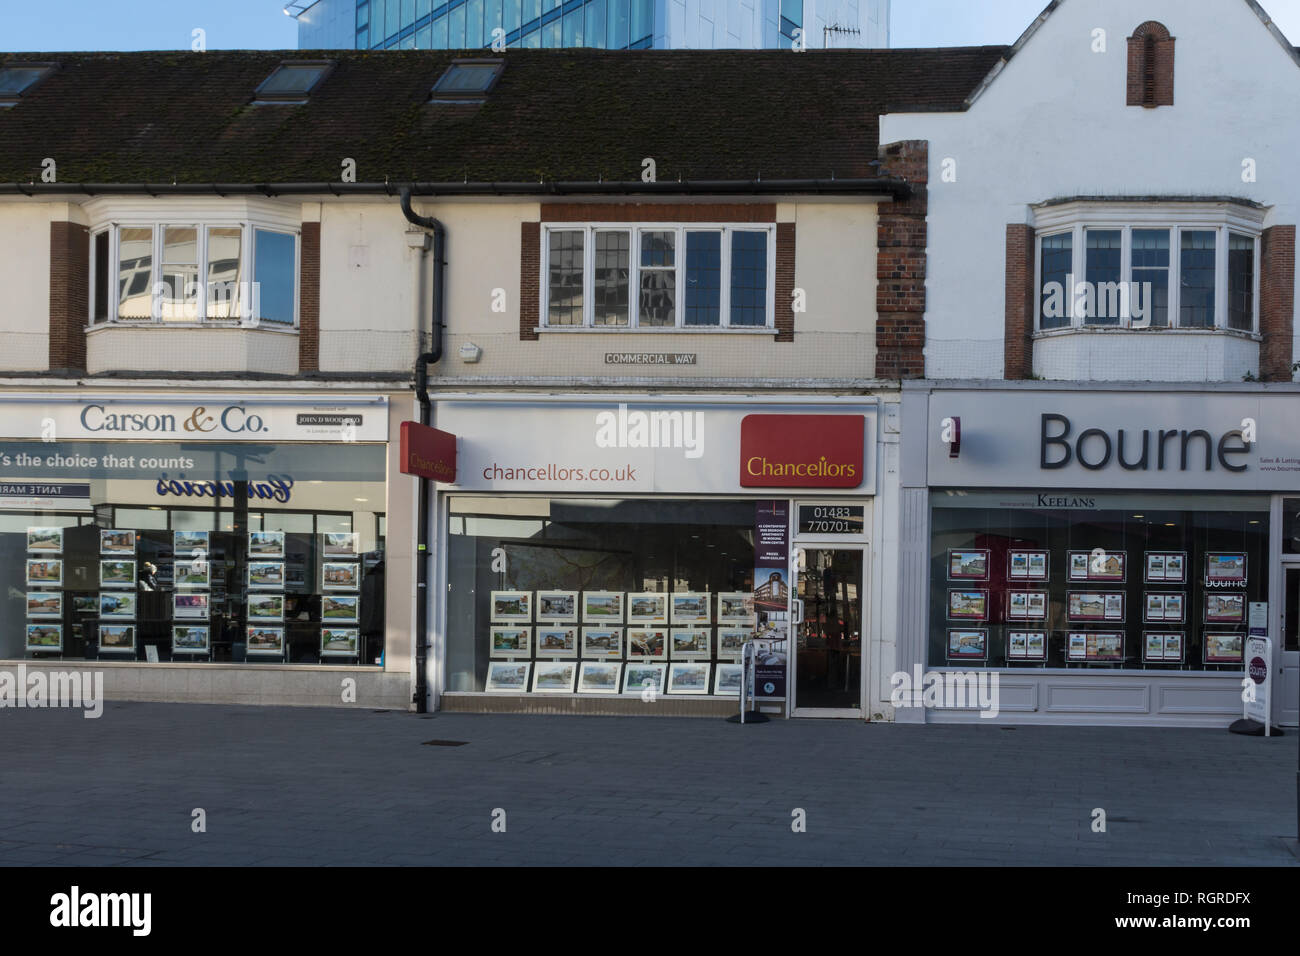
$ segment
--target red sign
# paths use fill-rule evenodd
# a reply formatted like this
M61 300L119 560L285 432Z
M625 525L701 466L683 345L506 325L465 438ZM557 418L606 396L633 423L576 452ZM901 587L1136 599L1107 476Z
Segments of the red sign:
M406 474L449 483L456 481L456 435L411 421L404 421L400 427L400 471Z
M751 414L741 421L740 486L745 487L854 488L861 486L864 476L864 443L865 417L861 415L779 415Z

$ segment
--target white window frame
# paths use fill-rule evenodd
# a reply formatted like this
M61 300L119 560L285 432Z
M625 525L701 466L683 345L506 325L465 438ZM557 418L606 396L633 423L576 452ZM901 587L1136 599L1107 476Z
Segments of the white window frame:
M543 223L541 231L538 332L689 333L775 334L776 223L666 222L601 222ZM766 235L767 260L766 323L761 326L732 326L730 320L731 235L737 232L760 232ZM594 320L594 284L595 232L609 230L630 231L628 326L595 325ZM643 231L674 232L675 290L675 322L672 326L639 327L641 235ZM691 232L721 232L721 258L720 323L716 325L685 325L686 235ZM583 231L583 312L581 325L551 326L548 322L550 263L550 233L566 231Z
M259 328L266 328L296 331L299 327L300 313L301 239L301 230L292 230L253 222L245 226L246 237L241 249L241 257L244 249L248 249L245 263L249 277L250 296L248 303L241 303L241 314L251 315L252 297L252 284L259 281L255 271L256 255L255 245L258 231L291 236L294 241L294 258L292 272L293 292L293 316L291 324L279 322L263 322L260 316L251 318Z
M88 278L88 305L87 326L97 326L106 324L116 318L117 292L116 274L118 270L112 267L115 260L115 239L116 229L111 225L105 225L89 231ZM106 265L109 270L108 281L105 286L106 293L105 316L102 321L97 321L95 314L97 284L99 279L96 252L96 239L102 235L108 235Z
M1069 324L1055 328L1042 328L1042 240L1068 232L1072 235L1071 270L1075 283L1086 280L1086 230L1121 230L1121 282L1132 282L1132 230L1167 229L1170 233L1168 326L1149 326L1150 331L1191 333L1223 332L1258 337L1260 326L1261 243L1263 211L1231 203L1189 204L1184 209L1158 205L1069 203L1035 209L1034 333L1046 335L1085 330L1107 331L1132 330L1132 318L1121 317L1119 324L1086 323L1082 315L1071 315ZM1215 321L1212 327L1181 326L1181 236L1184 231L1213 231L1216 235L1215 260ZM1234 233L1254 239L1253 312L1250 330L1231 329L1228 325L1228 239ZM1068 302L1074 290L1065 290Z
M298 332L300 318L301 230L253 220L212 217L189 219L176 217L163 219L118 218L88 232L90 291L88 296L87 331L110 326L137 328L180 327L249 327L284 332ZM293 287L293 325L279 322L264 322L252 313L253 285L256 281L254 244L257 230L292 236L294 240ZM152 299L154 287L160 282L165 228L192 228L197 229L199 294L196 304L197 317L193 319L162 319L158 299ZM208 232L209 228L238 228L240 232L240 281L247 282L248 294L241 297L238 318L208 318ZM117 314L120 303L120 231L125 228L150 228L152 232L152 277L150 293L153 304L152 315L146 319L120 319ZM107 318L96 322L94 314L94 290L97 277L94 252L95 237L105 232L109 235L108 251Z

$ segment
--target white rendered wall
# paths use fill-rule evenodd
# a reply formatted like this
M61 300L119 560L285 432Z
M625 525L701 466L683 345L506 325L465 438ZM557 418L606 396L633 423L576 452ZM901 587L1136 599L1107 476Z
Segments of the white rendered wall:
M5 301L0 310L0 366L6 371L33 371L49 369L49 319L50 223L54 216L53 209L65 206L29 201L0 203L0 287L6 290Z
M1160 195L1245 197L1271 206L1263 225L1296 224L1300 209L1294 157L1300 152L1300 123L1295 123L1293 105L1300 96L1300 68L1244 0L1145 0L1139 7L1126 0L1064 0L965 113L882 116L880 143L917 139L929 141L929 225L927 293L927 377L941 379L1003 376L1003 349L1006 224L1032 222L1028 204L1071 195L1127 196ZM1127 37L1145 20L1161 21L1175 39L1175 106L1152 109L1126 106ZM1243 160L1254 159L1257 182L1242 182ZM1093 52L1096 29L1105 30L1106 52ZM956 180L943 182L944 163L949 160Z
M773 334L710 332L541 332L537 341L520 341L520 223L541 217L538 203L417 203L417 212L438 217L448 228L445 356L435 372L439 377L525 381L531 378L642 379L671 382L708 379L765 380L874 379L876 304L875 288L877 209L873 202L778 203L777 221L796 223L795 287L805 291L806 312L796 313L794 342L776 343ZM337 321L346 321L367 297L382 305L365 312L370 321L396 327L411 309L403 294L405 265L399 257L388 260L387 280L372 279L358 271L360 288L327 269L322 251L322 369L326 369L326 310L338 313ZM680 366L619 366L605 363L606 352L695 353L697 364ZM478 363L466 363L460 359L460 347L470 343L482 350ZM495 289L504 291L505 312L494 312L491 306ZM340 339L359 352L365 340ZM341 241L337 238L322 241L322 247ZM400 225L385 225L401 235ZM329 337L339 342L337 329Z
M1240 335L1193 331L1130 332L1123 330L1080 330L1044 335L1034 341L1033 372L1044 380L1139 381L1175 381L1240 382L1249 373L1257 376L1259 367L1259 342Z
M296 375L298 371L299 339L297 333L256 329L152 325L141 327L117 324L99 326L87 332L86 350L87 372L92 375L111 371L196 373L241 372L260 374Z
M320 272L319 367L322 372L410 371L418 351L417 329L429 327L430 316L424 307L431 268L431 254L421 262L419 250L408 247L406 233L411 228L395 200L322 203L318 214L308 210L306 216L320 215Z

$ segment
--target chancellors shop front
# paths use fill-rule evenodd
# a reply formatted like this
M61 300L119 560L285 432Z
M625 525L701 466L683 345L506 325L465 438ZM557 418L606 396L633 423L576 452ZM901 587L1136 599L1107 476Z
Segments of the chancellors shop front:
M95 390L0 391L0 575L6 595L0 603L0 670L102 671L109 699L408 707L412 698L414 488L389 462L399 421L412 415L411 395L357 392L141 388L102 386Z
M742 645L751 640L762 649L755 688L760 708L780 715L867 717L880 710L870 696L871 653L878 652L882 564L876 551L890 490L876 468L883 437L876 397L628 396L517 395L444 397L434 407L434 426L458 437L457 481L437 486L438 564L430 681L439 708L449 710L677 715L732 715L737 707Z
M1294 388L1095 388L1085 391L1042 383L991 388L942 388L920 383L904 387L902 578L899 663L901 671L998 671L1001 701L997 722L1225 726L1242 715L1243 647L1252 606L1267 602L1267 629L1274 642L1272 720L1281 724L1296 724L1300 617L1300 434L1294 426L1300 396ZM972 709L900 708L898 721L980 720Z

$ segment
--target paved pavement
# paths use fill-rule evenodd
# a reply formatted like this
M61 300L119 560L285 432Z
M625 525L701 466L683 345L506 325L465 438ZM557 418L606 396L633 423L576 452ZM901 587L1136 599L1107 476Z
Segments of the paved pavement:
M865 725L857 722L779 721L744 728L716 719L441 714L111 702L97 721L70 710L0 710L0 863L8 865L728 864L1007 865L1300 865L1295 848L1296 736L1267 740L1199 730ZM1106 810L1106 833L1092 832L1093 808ZM206 833L192 832L193 809L206 812ZM806 812L806 833L791 832L796 807ZM492 832L493 812L505 810L505 832ZM422 745L432 739L464 741L463 747Z

